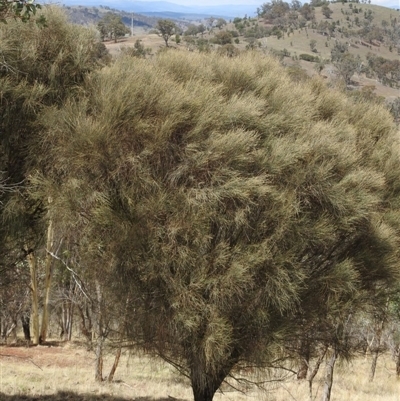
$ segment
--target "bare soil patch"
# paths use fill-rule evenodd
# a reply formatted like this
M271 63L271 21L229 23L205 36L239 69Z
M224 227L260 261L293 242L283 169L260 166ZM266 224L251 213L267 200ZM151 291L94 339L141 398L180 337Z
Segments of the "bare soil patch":
M62 368L75 366L76 367L88 367L92 365L93 359L93 355L88 352L83 348L73 344L60 343L54 342L50 342L45 345L33 346L0 346L0 360L11 360L20 363L32 363L41 368L44 366L47 367L55 367Z

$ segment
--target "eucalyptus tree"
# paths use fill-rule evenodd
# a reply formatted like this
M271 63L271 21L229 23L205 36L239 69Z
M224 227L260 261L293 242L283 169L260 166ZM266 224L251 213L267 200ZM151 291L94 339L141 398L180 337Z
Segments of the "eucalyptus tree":
M0 0L0 22L6 22L11 19L18 19L24 22L29 21L33 15L34 15L38 12L36 11L41 9L41 5L34 2L34 0L20 0L14 1L4 0ZM42 14L37 21L39 24L43 24L45 21Z
M104 17L99 21L97 26L101 35L103 39L107 37L113 40L116 44L119 38L130 32L129 28L123 23L122 19L119 15L114 13L109 12L104 15Z
M54 189L53 206L67 223L79 228L81 253L95 277L105 277L106 288L115 298L114 308L127 311L126 331L128 338L165 359L190 378L195 401L210 401L231 370L244 363L267 366L275 345L300 328L297 317L312 323L315 314L333 316L340 332L342 312L362 293L371 295L377 286L391 285L398 268L398 205L391 202L398 197L399 145L389 113L379 106L356 103L315 80L294 84L275 60L256 53L243 54L233 60L212 55L188 55L169 52L151 60L121 59L91 76L81 99L71 99L60 109L50 109L42 118L48 130L42 141L43 163L47 166L46 185Z
M165 43L166 47L170 47L168 43L170 38L177 32L177 27L175 23L171 20L167 19L161 19L157 21L156 28L157 31L159 36L162 37Z

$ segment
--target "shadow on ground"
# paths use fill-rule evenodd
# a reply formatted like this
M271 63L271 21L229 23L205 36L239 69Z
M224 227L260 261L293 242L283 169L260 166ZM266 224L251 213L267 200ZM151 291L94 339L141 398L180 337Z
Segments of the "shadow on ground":
M178 399L173 397L159 398L146 397L132 398L127 398L115 397L111 395L102 395L84 394L80 394L72 392L59 392L55 394L35 396L31 395L7 395L0 392L0 401L129 401L185 401L187 400Z

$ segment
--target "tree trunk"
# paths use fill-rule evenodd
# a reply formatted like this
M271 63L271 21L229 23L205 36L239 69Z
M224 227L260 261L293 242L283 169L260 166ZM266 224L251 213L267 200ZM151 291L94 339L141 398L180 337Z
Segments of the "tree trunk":
M24 338L26 341L30 341L31 340L30 327L30 318L28 314L23 313L21 316L21 320L24 336Z
M71 333L71 318L72 320L71 311L71 302L67 300L64 300L62 304L62 309L61 324L62 328L61 333L61 337L63 341L68 341L70 337Z
M400 376L400 344L396 349L395 359L396 367L396 375L398 379Z
M12 321L10 325L7 330L6 335L5 333L5 338L8 338L12 333L13 335L13 340L16 341L16 333L17 323L16 321Z
M396 362L396 373L397 377L400 377L400 353L397 357Z
M119 324L119 341L120 341L114 361L114 363L108 376L108 382L112 382L114 375L118 365L121 354L124 335L126 324L127 319L128 309L130 298L129 296L128 296L125 303L125 307L123 317Z
M307 378L307 374L309 366L309 360L304 358L300 360L297 375L297 380L303 380Z
M191 371L191 378L192 386L194 397L194 401L212 401L215 393L218 389L224 380L225 376L222 379L210 376L199 367L194 367Z
M92 348L92 334L93 336L92 327L92 323L87 304L83 305L77 305L81 320L80 329L82 334L86 337L87 341L87 346L90 351Z
M67 341L71 341L72 337L73 326L74 308L74 304L71 302L69 305L69 315L70 317L68 322L67 331Z
M103 303L101 286L99 281L95 280L96 291L97 301L97 335L96 358L95 379L98 383L103 381L103 345L104 341L103 320L103 310L102 303Z
M372 360L370 373L369 380L370 381L372 382L374 378L377 364L377 362L379 354L379 350L375 350L372 354Z
M309 368L310 354L310 346L308 341L303 339L301 341L299 353L300 358L298 371L297 374L297 379L299 380L303 380L307 378L307 373Z
M70 314L69 316L70 309L69 305L69 301L64 300L62 303L62 312L61 321L62 327L61 336L63 341L68 341L68 333Z
M45 262L45 302L44 300L42 319L40 336L39 338L41 344L46 341L48 329L49 321L50 292L52 275L52 257L49 252L51 252L53 247L53 241L54 233L52 220L50 219L47 232L47 239L46 250L47 252Z
M117 350L117 351L112 368L111 369L107 379L108 382L112 382L114 377L115 372L117 368L120 358L122 349L121 345Z
M226 377L237 362L238 358L232 355L230 360L220 367L215 366L216 370L214 372L210 372L205 362L205 356L200 352L196 355L192 355L191 362L192 365L190 375L191 383L194 397L194 401L212 401L215 394Z
M321 351L318 357L313 369L310 370L309 375L307 379L309 383L309 395L310 401L314 400L313 399L313 381L315 377L319 370L321 364L325 356L327 351L327 347L324 347Z
M380 350L381 340L385 322L383 318L378 324L376 328L375 329L375 336L370 347L371 349L372 357L372 361L369 379L372 382L374 378L378 359Z
M100 382L104 381L103 380L103 336L101 336L97 338L96 356L95 367L95 381Z
M324 386L322 398L322 401L330 401L331 391L333 383L333 379L334 367L338 356L338 352L335 346L332 351L332 354L329 360L327 360L326 365L326 372Z
M31 284L32 306L32 318L33 340L33 344L38 346L39 342L39 316L38 295L37 272L37 263L36 258L33 251L27 247L27 255L28 263L30 268Z

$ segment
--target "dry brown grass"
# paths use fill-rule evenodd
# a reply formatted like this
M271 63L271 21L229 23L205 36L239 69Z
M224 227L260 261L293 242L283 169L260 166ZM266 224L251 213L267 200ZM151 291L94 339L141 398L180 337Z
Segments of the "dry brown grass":
M125 352L122 358L113 383L95 383L94 378L94 354L78 344L74 343L68 345L37 347L0 347L0 401L51 401L95 401L99 400L110 401L172 401L177 400L188 401L193 399L189 382L165 363L156 359L145 356L135 355ZM341 363L336 367L333 390L332 401L399 401L400 383L396 378L394 364L386 354L379 359L375 380L371 383L368 379L370 363L369 358L359 358L350 363ZM222 392L216 394L215 401L239 401L250 400L277 401L309 401L308 386L306 382L299 382L292 378L288 378L284 381L267 383L264 390L251 389L242 393L225 384ZM323 368L314 381L315 400L319 400L321 395ZM111 366L112 358L111 353L105 363L105 371ZM232 382L237 387L241 386Z

